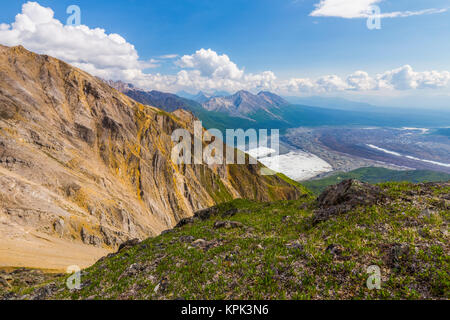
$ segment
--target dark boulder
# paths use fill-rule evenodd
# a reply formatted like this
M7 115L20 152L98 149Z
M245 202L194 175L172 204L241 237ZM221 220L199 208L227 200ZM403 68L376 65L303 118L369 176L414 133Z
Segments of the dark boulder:
M206 220L212 217L213 216L218 214L219 210L217 207L212 207L210 208L204 209L196 212L193 217L185 218L181 219L175 227L176 228L180 228L186 225L194 223L198 219L202 220Z
M189 217L191 218L185 218L181 219L175 227L176 228L180 228L186 225L194 223L194 221L195 221L193 217Z
M140 242L140 240L138 239L131 239L133 240L129 240L123 243L119 246L118 252L122 251L122 250L130 248L135 246L139 244Z
M216 223L215 221L214 228L217 229L224 228L229 229L238 228L242 228L244 225L242 223L234 221L217 221Z
M180 242L183 243L191 243L196 239L192 236L181 236L179 239Z
M196 212L194 216L196 218L198 218L202 220L206 220L210 218L210 217L218 214L219 210L217 207L212 207L210 208L209 208Z
M355 180L346 180L339 184L329 187L321 194L317 200L318 204L318 208L315 212L314 218L313 220L315 224L328 220L331 217L336 215L345 213L360 206L368 206L378 204L384 201L387 198L379 187Z

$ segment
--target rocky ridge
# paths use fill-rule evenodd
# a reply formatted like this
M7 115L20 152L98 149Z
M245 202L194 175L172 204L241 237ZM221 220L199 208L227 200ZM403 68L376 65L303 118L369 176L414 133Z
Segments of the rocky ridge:
M172 132L178 128L190 129L194 118L189 112L179 110L171 114L151 106L140 104L112 88L101 80L52 57L33 53L20 46L11 48L0 46L0 252L7 247L6 254L0 253L0 265L7 265L50 268L76 262L84 266L93 262L92 257L99 257L128 239L154 236L176 225L179 220L191 216L197 211L215 204L237 198L249 198L262 201L297 198L303 192L277 176L265 177L259 175L260 165L229 166L177 165L171 162ZM27 260L40 255L49 256L53 253L61 258L70 256L72 251L87 253L83 256L74 255L67 261L46 265L47 259L35 259L27 266ZM26 253L25 261L9 260ZM88 247L102 249L92 251Z

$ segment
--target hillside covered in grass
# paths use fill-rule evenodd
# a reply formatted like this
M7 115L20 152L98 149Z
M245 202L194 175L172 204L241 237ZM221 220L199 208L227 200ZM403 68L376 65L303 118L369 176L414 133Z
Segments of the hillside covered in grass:
M102 259L81 274L81 290L68 290L65 285L67 276L57 277L33 287L17 286L3 297L10 299L282 299L450 299L450 246L448 228L450 213L450 183L430 184L388 183L376 186L350 180L329 188L317 200L307 195L301 200L263 203L244 200L237 200L198 212L194 217L181 220L176 228L142 242L132 241L122 246L121 250ZM381 273L381 290L368 290L369 266L379 266Z
M312 191L313 193L317 195L324 191L327 187L341 182L348 179L354 179L365 182L374 184L378 183L382 183L390 181L395 182L409 182L413 183L434 182L443 182L450 181L450 174L426 170L421 170L399 171L376 167L369 167L365 168L361 168L350 172L340 172L328 177L320 179L302 182L302 184Z

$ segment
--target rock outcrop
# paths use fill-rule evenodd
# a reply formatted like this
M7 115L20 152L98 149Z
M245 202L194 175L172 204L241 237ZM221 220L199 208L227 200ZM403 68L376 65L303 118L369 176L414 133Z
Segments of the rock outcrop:
M317 200L319 209L315 211L314 223L318 223L326 220L335 215L347 212L359 206L367 206L377 204L384 200L386 197L378 186L376 186L356 180L346 180L339 184L328 187L319 197Z

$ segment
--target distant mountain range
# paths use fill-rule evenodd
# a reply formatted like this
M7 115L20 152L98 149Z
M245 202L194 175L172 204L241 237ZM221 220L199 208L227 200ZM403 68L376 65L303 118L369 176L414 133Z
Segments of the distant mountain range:
M108 84L132 98L144 104L151 105L165 110L171 112L181 108L196 112L198 108L202 108L207 111L223 113L232 116L252 120L250 116L260 112L265 112L269 118L279 119L279 116L274 115L271 110L276 109L282 106L289 105L289 102L277 95L270 92L261 92L256 95L244 90L239 91L232 95L223 95L218 93L213 95L209 95L201 91L195 95L190 95L186 92L182 92L183 97L178 95L156 91L146 91L136 88L132 85L121 82L107 81Z
M284 97L290 104L305 105L324 108L336 109L350 111L359 111L363 110L368 111L373 111L381 108L367 103L358 102L342 98L336 97L329 97L312 96L308 97Z
M280 107L289 105L289 103L281 97L269 92L261 92L256 95L246 91L240 91L232 95L223 96L224 92L216 92L214 96L210 96L200 91L197 95L190 95L185 92L180 92L184 97L178 95L156 91L147 91L136 88L130 84L126 84L120 81L106 81L109 85L140 103L153 106L159 108L168 112L172 112L178 109L182 109L190 111L198 118L203 121L203 125L207 128L216 128L222 130L227 128L282 127L288 127L287 123L278 115L271 111L276 110L280 111ZM192 98L185 98L189 96Z
M220 97L229 96L230 94L229 92L223 91L216 91L211 94L206 93L202 91L200 91L196 94L191 94L185 91L180 91L176 93L176 94L181 97L192 100L197 101L195 102L203 103L210 99L214 97Z
M431 108L414 108L398 107L380 106L368 103L354 101L338 97L329 97L311 96L309 97L286 97L286 99L289 103L297 105L303 105L324 108L336 110L349 111L366 112L375 114L396 115L394 116L406 117L409 119L415 119L416 123L420 122L416 120L421 119L425 120L432 119L436 120L442 117L450 121L450 110Z
M187 99L174 94L157 91L147 91L140 89L134 87L133 85L124 83L120 81L106 81L110 86L125 94L131 98L143 104L153 106L168 112L172 112L179 109L185 109L183 110L193 111L199 108L202 108L201 104L198 103L192 100Z
M221 95L226 92L215 92L213 96L200 91L197 95L191 95L185 92L181 92L182 96L156 91L146 91L124 83L107 81L112 86L140 103L157 107L169 112L179 109L189 110L198 118L203 121L203 125L207 128L216 128L222 130L229 128L279 129L284 131L290 128L328 126L363 126L386 127L420 127L435 128L448 126L450 122L450 113L441 113L419 110L408 110L374 106L338 98L290 98L286 99L273 93L264 91L256 94L246 91L239 91L231 95Z
M271 111L285 105L289 105L289 102L274 94L269 92L261 92L255 95L247 91L242 90L230 96L220 97L214 97L206 101L202 104L205 109L209 111L221 112L233 116L251 119L251 116L260 112L266 113L269 118L280 119L280 117L276 115Z
M200 91L197 95L196 95L191 99L197 102L202 103L202 104L208 101L213 96L210 96Z

